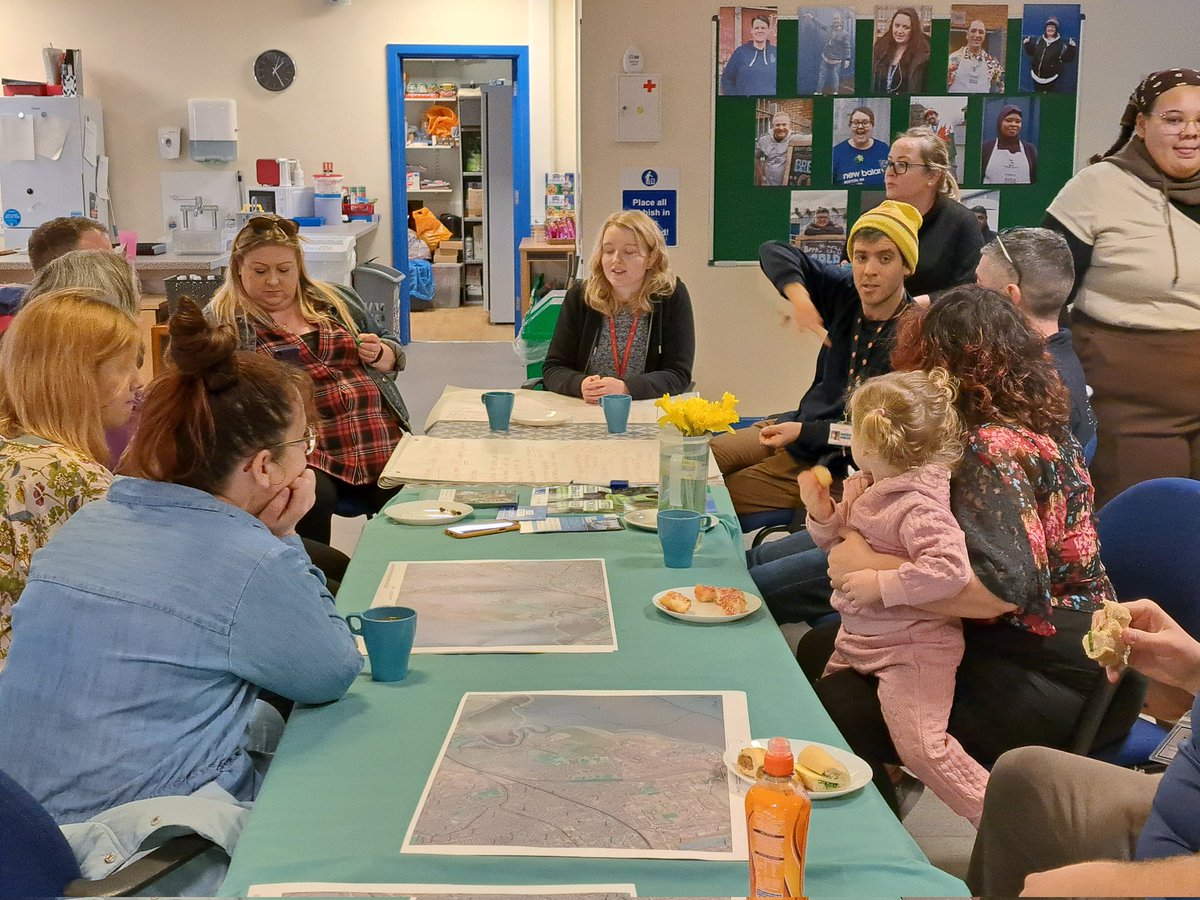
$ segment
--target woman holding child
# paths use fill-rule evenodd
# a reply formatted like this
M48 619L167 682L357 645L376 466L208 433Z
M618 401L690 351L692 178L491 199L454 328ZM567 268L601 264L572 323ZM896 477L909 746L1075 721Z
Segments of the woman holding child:
M1068 433L1066 391L1044 352L1043 343L1005 296L967 285L947 292L927 309L911 309L902 320L893 357L896 371L944 368L959 381L957 408L967 429L963 457L951 483L951 508L965 536L973 577L955 598L924 605L924 609L962 618L965 650L958 674L948 731L974 759L989 767L1004 750L1031 744L1069 746L1084 706L1102 674L1082 653L1081 637L1089 628L1091 612L1114 594L1101 564L1093 520L1093 494L1080 446ZM870 761L887 802L896 803L887 764L898 760L881 712L875 679L848 668L828 673L817 682L817 694L855 752ZM886 572L908 561L874 552L859 536L852 534L830 552L829 576L839 590L864 571ZM812 677L822 672L836 625L825 624L802 639L797 658ZM1096 745L1123 735L1140 709L1140 698L1132 697L1108 718Z

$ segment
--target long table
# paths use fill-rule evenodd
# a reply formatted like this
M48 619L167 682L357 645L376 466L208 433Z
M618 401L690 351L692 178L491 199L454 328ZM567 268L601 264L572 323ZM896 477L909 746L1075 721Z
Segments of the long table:
M649 604L654 592L699 581L753 589L743 561L741 537L726 490L715 487L721 525L705 535L692 570L665 570L656 534L631 530L607 533L536 535L503 534L466 540L449 539L440 528L403 526L377 515L364 530L337 600L340 613L358 612L369 606L388 563L394 560L605 558L619 647L615 654L414 655L408 680L397 684L374 683L365 671L343 699L326 706L295 709L232 862L222 893L243 896L251 884L295 881L483 884L635 883L640 896L744 896L748 888L747 863L545 857L454 857L399 853L402 840L463 693L470 691L584 690L733 690L746 692L752 733L757 737L778 734L846 746L805 680L766 609L739 621L705 627L669 618ZM846 797L813 803L805 889L813 897L966 896L962 882L931 866L871 785ZM436 488L409 489L398 500L435 496Z

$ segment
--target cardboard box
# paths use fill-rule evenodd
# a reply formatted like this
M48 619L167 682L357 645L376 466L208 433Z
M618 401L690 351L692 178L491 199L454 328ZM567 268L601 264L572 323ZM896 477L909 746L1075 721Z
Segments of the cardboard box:
M439 245L439 250L444 250L448 251L452 250L457 251L462 251L464 248L464 242L461 240L442 240Z
M484 216L484 198L481 186L468 186L466 192L466 215L474 217Z
M446 250L442 249L444 245L439 245L439 249L435 252L433 262L436 263L456 264L460 262L459 251L453 250Z

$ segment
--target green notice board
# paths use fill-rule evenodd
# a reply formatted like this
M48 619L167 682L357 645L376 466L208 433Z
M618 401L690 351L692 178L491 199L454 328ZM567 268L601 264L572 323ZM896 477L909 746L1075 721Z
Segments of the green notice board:
M1073 173L1076 105L1075 94L1031 94L1018 91L1018 67L1024 64L1019 19L1009 20L1007 38L1006 85L1012 86L1001 95L948 94L945 89L950 27L948 19L934 19L931 40L931 56L925 96L960 98L967 107L963 188L1000 191L999 222L991 221L992 228L1040 224L1048 205ZM805 190L847 190L847 226L861 213L863 191L878 193L882 188L835 187L831 178L834 97L796 94L798 21L779 19L777 93L774 98L715 96L712 263L756 262L761 242L789 239L792 191L800 188L754 186L754 146L758 105L764 101L812 98L812 182ZM985 103L998 97L1035 98L1040 107L1037 126L1038 169L1036 183L1028 185L984 185L980 168ZM869 88L873 25L872 18L859 18L856 30L856 85ZM875 136L888 141L909 126L909 95L891 97L891 125L888 136L878 131ZM858 89L853 94L841 93L838 98L884 96Z

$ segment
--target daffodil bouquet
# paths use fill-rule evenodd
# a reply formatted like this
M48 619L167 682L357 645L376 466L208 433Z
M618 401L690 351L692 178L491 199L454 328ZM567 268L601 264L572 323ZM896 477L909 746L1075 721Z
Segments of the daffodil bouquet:
M736 409L738 398L726 391L720 401L708 401L700 397L674 399L665 394L654 404L665 413L658 419L658 426L673 425L683 435L689 437L703 436L713 432L733 432L732 424L738 420Z

